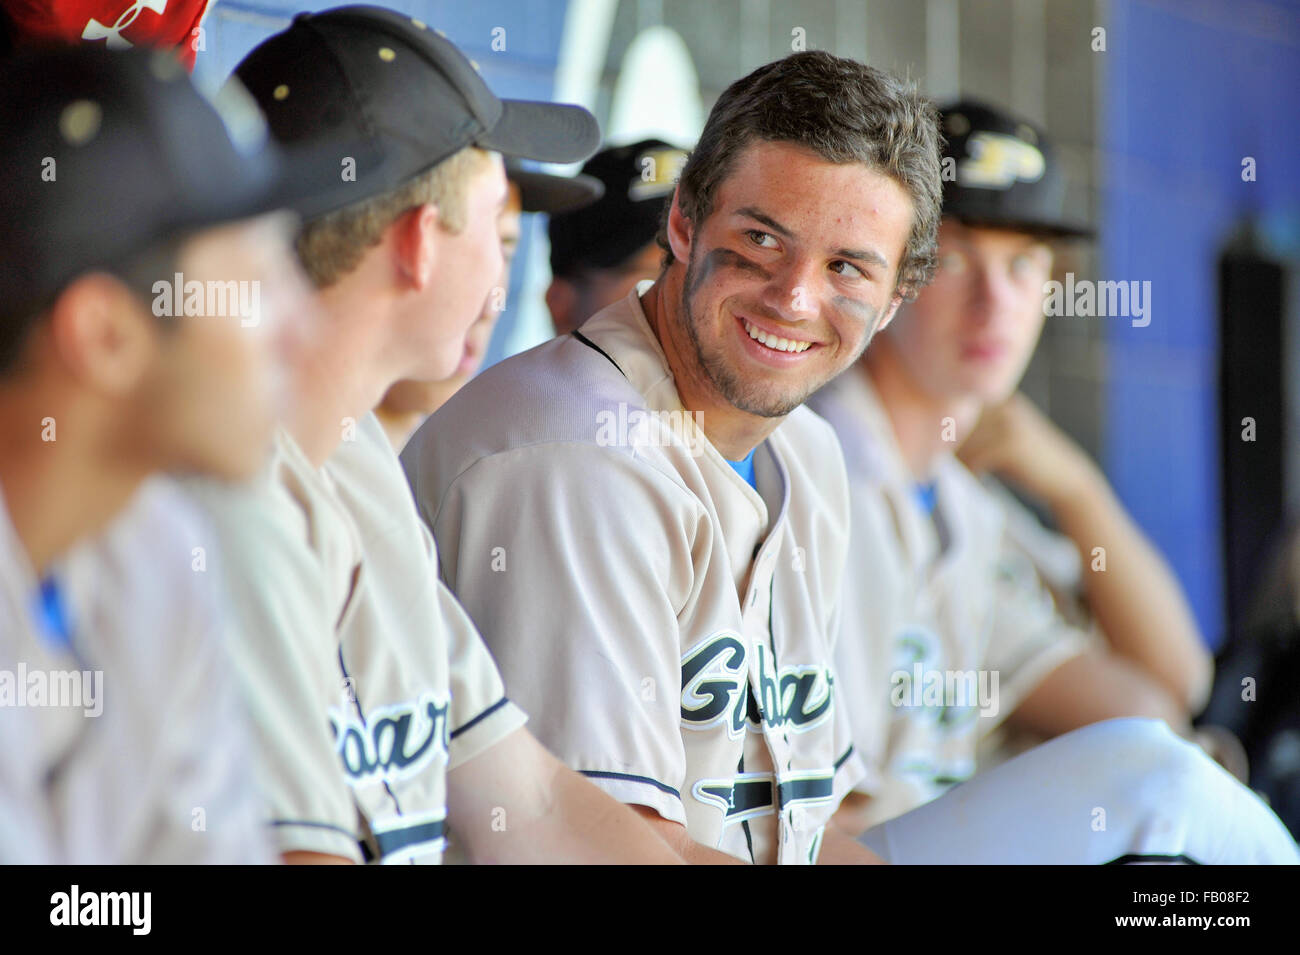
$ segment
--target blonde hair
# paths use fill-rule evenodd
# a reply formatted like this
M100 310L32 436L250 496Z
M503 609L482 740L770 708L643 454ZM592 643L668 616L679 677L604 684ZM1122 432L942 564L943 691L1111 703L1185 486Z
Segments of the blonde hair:
M438 208L440 227L453 234L459 234L467 225L469 182L488 159L489 153L470 145L389 191L328 214L304 226L296 241L297 252L305 270L318 288L328 287L355 269L368 250L379 244L387 228L409 210L423 204L432 204Z

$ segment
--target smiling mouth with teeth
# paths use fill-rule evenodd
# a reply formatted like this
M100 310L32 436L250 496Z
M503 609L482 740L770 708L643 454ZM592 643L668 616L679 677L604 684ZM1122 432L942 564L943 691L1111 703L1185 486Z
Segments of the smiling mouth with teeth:
M807 350L814 343L805 341L800 341L783 338L764 332L746 320L742 318L742 322L746 331L751 338L768 348L777 351L793 353L799 353Z

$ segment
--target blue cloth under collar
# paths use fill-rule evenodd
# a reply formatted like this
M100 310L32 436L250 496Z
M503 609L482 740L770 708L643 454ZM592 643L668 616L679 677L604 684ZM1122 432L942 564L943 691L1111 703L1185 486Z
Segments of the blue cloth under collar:
M728 464L753 488L757 491L754 461L755 447L742 461L733 461L726 458Z
M932 515L936 505L937 499L936 482L914 484L913 490L915 499L923 512L927 516Z
M72 621L62 590L56 578L49 576L42 580L33 600L33 614L42 638L51 649L61 652L74 652L72 640Z

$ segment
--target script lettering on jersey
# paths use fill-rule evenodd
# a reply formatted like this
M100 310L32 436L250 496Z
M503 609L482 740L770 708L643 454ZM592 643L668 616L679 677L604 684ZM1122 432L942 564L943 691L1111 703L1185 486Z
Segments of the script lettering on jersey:
M355 711L332 708L330 719L336 748L351 785L362 785L377 781L387 782L411 776L421 771L434 759L446 763L448 748L448 703L440 700L432 692L425 692L416 700L380 707L367 712L364 722Z
M701 729L726 721L728 736L734 738L743 733L745 724L746 648L742 638L732 631L720 631L695 646L683 656L681 666L682 689L681 694L681 719L684 726L693 729Z
M750 704L748 716L756 725L760 718L765 725L776 728L788 728L795 732L804 732L824 722L831 715L834 679L829 666L809 665L783 667L771 673L768 649L760 645L758 649L759 677L758 697L756 701L758 712Z

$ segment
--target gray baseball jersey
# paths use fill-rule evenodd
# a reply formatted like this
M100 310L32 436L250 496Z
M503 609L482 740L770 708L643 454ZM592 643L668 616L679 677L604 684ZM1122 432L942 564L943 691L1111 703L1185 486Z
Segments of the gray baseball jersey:
M15 662L26 673L18 688L26 698L13 715L32 724L39 746L7 751L2 773L15 776L27 799L38 795L40 816L22 842L27 848L44 839L48 860L82 864L271 862L272 858L249 759L251 749L241 704L226 655L227 625L218 590L192 552L207 531L180 491L163 478L148 482L104 532L72 549L50 575L59 583L67 628L63 639L30 613L37 586L4 520L0 529L0 560L12 594L27 593L27 608L4 633L6 670ZM35 700L36 686L44 685L44 701Z
M470 383L420 429L402 456L420 508L439 542L445 578L478 625L541 742L620 801L646 806L684 826L696 841L757 862L814 862L826 821L860 774L831 663L847 524L847 487L837 443L828 426L805 408L792 413L757 450L755 491L720 455L681 404L665 359L639 304L639 289L585 323L579 337L565 336L492 367Z
M923 804L975 773L978 745L1048 673L1089 646L1088 636L1062 620L1030 563L1010 560L1001 508L954 457L942 461L936 474L933 517L918 503L915 484L896 442L890 421L861 368L854 367L813 398L812 404L835 427L844 448L852 499L851 540L836 661L856 746L869 770L857 789L871 796L870 818L877 823Z
M322 469L314 468L286 433L279 434L271 467L254 488L228 492L208 485L197 489L218 525L224 572L240 613L239 668L252 708L280 851L304 850L386 862L439 862L446 843L446 773L523 725L524 715L505 698L499 677L471 622L439 581L433 541L417 516L397 459L372 414L358 423L345 422L344 441Z

